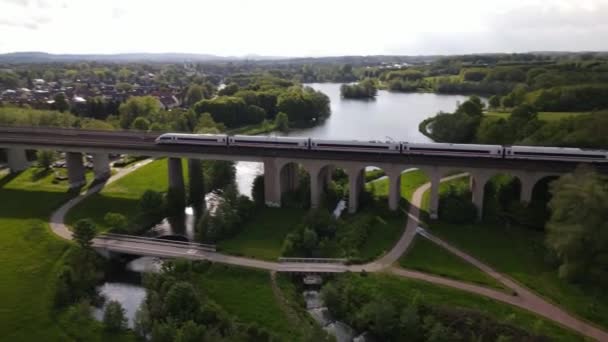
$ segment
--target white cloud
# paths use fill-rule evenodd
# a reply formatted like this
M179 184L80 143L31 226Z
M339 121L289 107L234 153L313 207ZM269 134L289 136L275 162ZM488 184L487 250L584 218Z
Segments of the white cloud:
M169 1L133 0L0 0L0 52L19 51L45 51L59 53L176 52L209 53L223 55L261 54L266 55L299 56L303 55L468 53L475 52L547 50L608 50L608 25L601 19L608 17L608 0L427 0L421 1L377 0L372 2L361 0L300 0L296 1L276 0L173 0Z

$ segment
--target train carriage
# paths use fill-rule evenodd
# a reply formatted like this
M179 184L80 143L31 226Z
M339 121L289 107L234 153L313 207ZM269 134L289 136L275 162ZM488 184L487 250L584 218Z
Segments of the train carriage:
M463 144L435 143L402 143L402 154L419 155L444 156L449 157L473 157L496 158L503 158L503 147L500 145L485 145Z
M158 144L173 144L194 145L217 146L227 146L228 140L228 136L220 134L191 134L171 133L167 133L161 135L156 138L155 142Z
M378 153L383 153L400 154L400 143L396 142L366 141L349 141L335 140L311 139L311 150L326 151L353 152Z
M285 149L309 149L309 138L287 137L265 136L256 136L237 135L229 137L229 146L242 147L261 147Z
M608 162L608 152L600 150L596 150L575 148L551 147L530 146L509 146L505 148L505 159L520 159L543 160L569 161L582 162Z

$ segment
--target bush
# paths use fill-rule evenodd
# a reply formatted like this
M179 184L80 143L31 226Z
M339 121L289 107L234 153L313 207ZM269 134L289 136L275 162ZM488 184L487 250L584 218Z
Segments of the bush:
M119 332L127 328L127 319L125 315L125 311L121 304L117 301L111 300L113 301L108 302L105 308L103 317L103 321L104 329L111 332Z
M441 195L439 202L439 218L445 222L454 223L469 223L474 222L477 218L477 209L473 203L468 199L470 194L461 190L459 190L453 186L451 186L446 193Z

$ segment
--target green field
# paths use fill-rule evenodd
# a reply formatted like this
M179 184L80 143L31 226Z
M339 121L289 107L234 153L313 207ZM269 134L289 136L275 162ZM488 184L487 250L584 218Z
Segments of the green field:
M63 330L56 320L57 314L53 308L56 275L62 262L62 258L70 244L52 234L48 226L48 220L53 210L69 199L66 181L53 185L53 176L49 174L43 177L34 175L39 171L32 167L15 177L6 175L0 179L0 266L0 296L2 303L0 307L0 341L68 341L72 340ZM101 337L92 333L92 340L101 340ZM118 340L113 335L112 340Z
M375 216L375 220L364 243L359 247L359 256L362 261L371 261L379 257L387 252L395 245L405 229L407 219L403 216L388 216L368 210L362 210L353 216L349 215L344 217L347 223L356 219L364 215L371 214Z
M424 272L436 274L445 277L469 282L500 289L505 289L500 283L472 265L461 259L455 255L425 238L417 236L409 249L399 260L399 265L405 268L417 270Z
M153 162L138 169L118 180L108 185L99 193L94 194L80 203L70 210L66 216L66 224L72 225L81 218L89 218L94 221L99 231L103 231L108 229L103 219L106 213L111 212L119 213L125 215L129 220L133 219L137 212L137 203L142 194L147 190L162 191L166 191L168 186L168 171L167 162L164 158ZM184 164L184 172L186 172L186 168Z
M420 170L413 170L401 174L401 193L402 197L409 201L411 198L415 190L420 186L428 182L429 180L426 174ZM366 190L370 191L377 197L388 197L388 179L384 178L366 184Z
M229 313L236 316L240 322L254 322L280 335L282 340L291 341L300 337L301 328L291 324L283 313L273 294L270 281L270 276L268 272L236 267L214 264L209 270L199 277L199 281L202 291Z
M506 227L490 224L456 225L438 222L430 224L433 233L492 266L498 271L506 274L557 304L579 316L608 328L608 299L603 293L593 292L586 292L578 286L567 283L558 278L556 270L548 266L545 262L546 254L543 239L545 234L516 226Z
M538 112L538 118L543 121L554 121L559 120L567 118L573 117L590 114L585 112ZM510 116L510 112L504 112L490 111L485 113L486 117L501 118L507 119Z
M455 246L492 266L498 271L506 274L557 304L581 317L608 328L608 299L595 292L588 293L578 286L564 282L558 278L556 270L545 264L546 252L543 241L544 233L529 229L513 226L506 228L500 225L483 223L464 225L453 225L437 221L429 224L431 231L436 235L455 245ZM446 191L450 184L468 183L468 176L447 182L441 183L440 192ZM428 208L429 191L426 191L423 198L423 209Z
M549 336L555 341L584 341L582 337L551 322L526 311L482 297L455 289L433 285L423 282L398 277L386 274L372 274L362 275L352 274L343 276L352 278L352 282L365 287L367 292L381 294L386 298L390 298L395 302L411 302L415 296L418 303L445 306L450 306L473 309L487 314L502 322L506 322L527 330Z
M218 245L219 250L226 253L271 261L276 261L281 254L281 249L286 235L293 230L299 224L306 213L303 209L281 208L270 208L265 207L257 209L253 217L245 223L241 230L235 237L221 241Z

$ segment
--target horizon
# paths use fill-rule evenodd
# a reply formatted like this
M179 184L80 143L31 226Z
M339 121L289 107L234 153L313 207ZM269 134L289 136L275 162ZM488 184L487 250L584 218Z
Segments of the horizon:
M423 2L382 0L375 2L372 11L368 4L360 1L346 4L314 0L304 3L269 0L253 3L240 0L199 2L191 0L177 0L168 5L162 2L129 1L19 0L0 0L0 25L4 33L0 39L0 53L42 51L53 54L114 54L163 53L208 54L218 56L241 56L254 55L286 58L389 55L393 56L452 55L491 53L524 53L530 51L603 51L608 49L608 26L603 19L608 16L608 0L570 0L551 1L545 0L500 0L489 3L479 0L466 0L456 3L439 0L431 0Z

